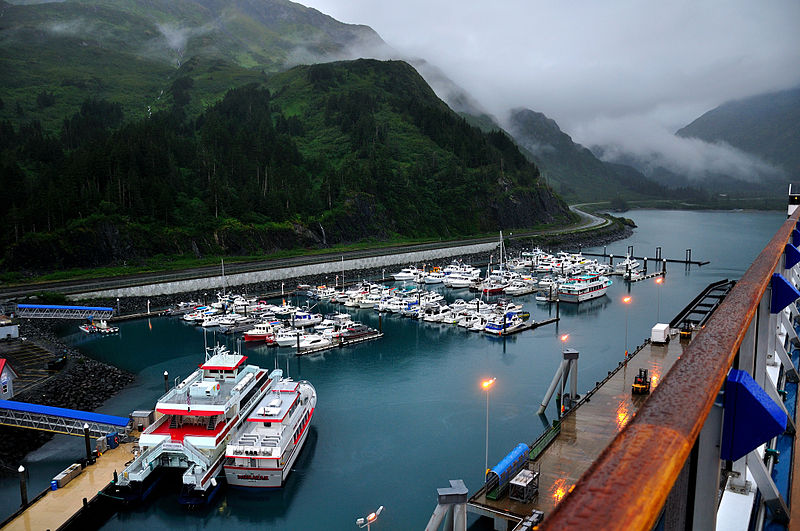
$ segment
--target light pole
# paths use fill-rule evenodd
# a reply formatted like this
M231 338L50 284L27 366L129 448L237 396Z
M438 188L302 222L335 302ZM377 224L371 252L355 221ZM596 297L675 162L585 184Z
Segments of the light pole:
M657 323L660 322L660 292L661 286L663 283L664 279L663 277L659 277L654 281L657 285L657 290L658 294L657 301Z
M628 351L628 309L632 300L632 297L628 295L623 298L622 301L626 306L625 317L625 355L627 359Z
M489 391L492 386L497 379L493 377L493 378L481 381L481 386L486 393L486 416L485 459L484 478L487 470L488 472L488 437L489 433L488 429L489 413Z
M368 531L370 530L370 525L375 522L385 507L381 505L375 512L371 513L365 517L356 519L356 525L360 528L366 527Z

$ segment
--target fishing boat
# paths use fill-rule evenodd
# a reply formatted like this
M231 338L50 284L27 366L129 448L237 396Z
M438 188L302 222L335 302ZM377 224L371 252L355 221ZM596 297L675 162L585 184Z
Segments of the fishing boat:
M508 335L531 327L527 322L530 316L529 312L510 311L502 315L494 315L487 323L483 330L487 334L499 336Z
M563 302L570 302L577 303L604 296L612 281L606 277L596 274L584 274L570 278L565 282L560 284L558 290L558 299Z
M277 322L258 322L251 329L244 332L244 339L246 342L257 341L262 341L269 342L270 338L274 341L276 330Z
M159 398L155 408L162 416L142 433L139 439L139 455L125 468L111 488L109 494L125 502L133 502L147 498L162 475L164 467L184 470L179 502L190 505L201 505L210 502L219 491L220 484L216 478L222 471L226 446L232 436L249 416L269 388L270 381L268 371L254 365L245 365L246 356L229 352L225 347L218 346L206 350L205 362L188 377Z
M266 393L226 448L224 466L225 476L229 485L236 487L275 488L283 485L308 435L318 396L313 386L305 380L296 382L289 378L284 378L281 369L275 369L270 375Z

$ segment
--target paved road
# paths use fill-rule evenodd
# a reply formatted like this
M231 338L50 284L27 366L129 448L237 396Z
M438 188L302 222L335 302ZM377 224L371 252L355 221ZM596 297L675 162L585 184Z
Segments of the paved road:
M219 275L221 271L220 266L213 265L165 273L146 273L106 278L33 283L24 285L0 287L0 301L22 297L45 291L70 294L107 289L215 276ZM343 259L349 260L382 255L395 254L466 245L495 241L497 236L464 240L437 242L344 252L270 260L225 264L225 274L231 274L290 267L335 261ZM602 227L611 224L608 220L588 213L579 209L580 205L569 207L582 218L579 222L564 227L541 230L516 232L508 235L514 239L549 234L560 234L577 230L588 230Z

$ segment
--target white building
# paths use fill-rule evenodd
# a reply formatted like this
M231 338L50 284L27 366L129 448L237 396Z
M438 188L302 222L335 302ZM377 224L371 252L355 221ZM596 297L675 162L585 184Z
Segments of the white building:
M12 398L14 393L13 388L13 382L18 376L18 375L5 358L0 358L0 399L8 400Z

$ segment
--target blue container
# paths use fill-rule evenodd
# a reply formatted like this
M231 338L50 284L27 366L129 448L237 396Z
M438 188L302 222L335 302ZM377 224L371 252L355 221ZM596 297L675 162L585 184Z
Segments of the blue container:
M54 491L58 489L58 481L56 480L51 480L50 485L51 490Z
M119 439L118 434L119 433L115 432L106 435L106 439L108 447L112 449L117 448L119 444Z

